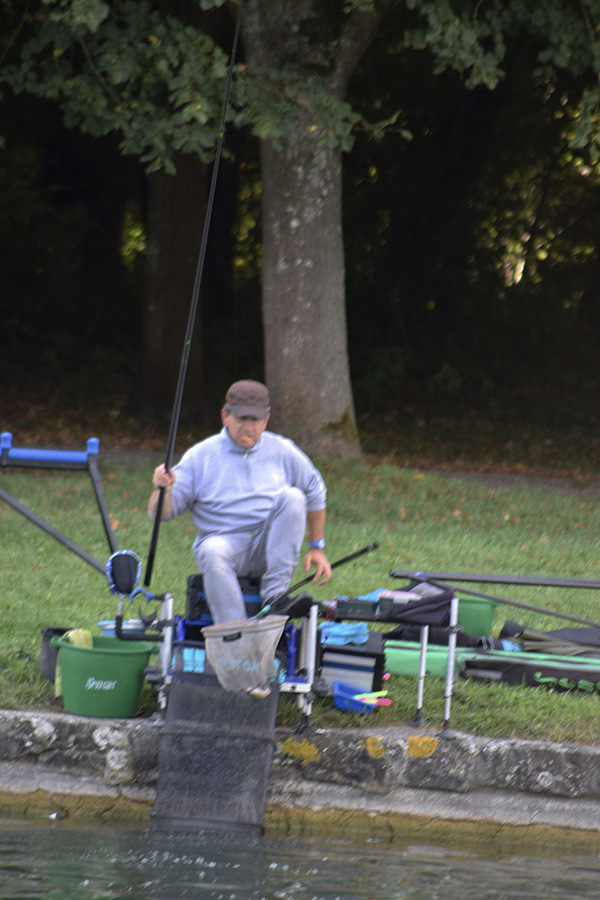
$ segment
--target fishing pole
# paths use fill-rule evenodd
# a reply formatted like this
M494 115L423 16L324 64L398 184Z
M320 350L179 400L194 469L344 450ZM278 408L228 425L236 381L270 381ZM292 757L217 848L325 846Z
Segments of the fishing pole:
M444 581L452 581L469 582L548 587L575 588L600 589L600 580L530 576L520 576L470 573L432 572L426 573L422 571L416 572L405 570L392 570L389 574L393 577L421 578L425 575L429 579L438 579Z
M338 560L331 564L331 569L347 563L359 557L368 552L370 552L379 547L378 542L374 542L361 549L345 557ZM310 575L290 587L287 593L289 594L312 581L314 576Z
M239 5L221 120L204 225L187 327L183 348L178 379L166 449L164 466L166 471L171 469L187 370L204 266L210 224L216 189L217 178L225 129L225 124L241 24L243 0L239 0ZM144 582L145 586L149 586L151 580L163 510L165 488L160 486Z
M371 552L379 546L378 542L374 542L361 549L338 560L331 564L331 569L335 568L359 557L368 552ZM289 597L296 590L314 580L314 576L310 575L290 587L284 596ZM269 613L272 605L268 604L260 609L255 618L261 618Z

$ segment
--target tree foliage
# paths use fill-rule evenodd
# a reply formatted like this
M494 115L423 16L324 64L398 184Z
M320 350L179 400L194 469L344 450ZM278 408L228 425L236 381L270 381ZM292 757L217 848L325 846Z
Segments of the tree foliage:
M174 153L194 153L205 162L213 158L215 142L215 125L221 108L228 58L209 35L142 0L123 0L110 4L95 0L45 0L28 19L29 38L21 46L20 58L4 69L3 78L15 91L32 93L56 101L63 110L66 124L97 137L116 131L122 153L138 156L150 172L162 167L174 173Z
M598 334L597 264L599 189L594 145L574 150L583 92L593 73L575 77L568 71L539 66L540 44L522 27L506 38L502 79L492 92L482 84L465 90L461 75L448 71L436 74L435 55L405 45L404 27L389 15L351 84L349 98L358 110L375 107L383 119L399 112L384 141L375 143L363 134L345 164L345 230L347 255L349 328L353 378L359 407L389 408L415 377L445 395L446 400L488 404L497 411L503 388L517 389L524 401L542 375L547 388L589 391L593 382L593 336ZM586 407L571 404L566 414L576 417ZM414 139L406 144L399 128L410 130Z
M392 402L401 379L411 372L433 380L448 393L463 393L476 380L481 390L506 376L507 361L544 359L549 371L556 360L574 359L573 348L597 329L598 147L600 0L531 0L328 0L279 3L258 54L243 46L235 73L229 120L247 155L256 158L255 138L272 149L275 158L308 135L322 153L346 151L344 213L350 348L360 404L371 403L385 387ZM173 172L182 153L209 163L215 149L233 21L223 0L35 0L21 4L0 0L9 27L1 41L0 80L20 95L33 94L58 104L67 124L141 160L146 172ZM346 92L336 80L335 67L343 58L345 26L356 13L382 18L378 36ZM259 188L255 180L243 180L245 220L239 224L237 267L250 259L246 278L237 278L251 294L249 275L261 260ZM229 359L223 336L232 323L210 310L215 333L223 340L223 358ZM271 8L268 0L246 0L245 15L258 17ZM77 240L62 247L65 273L74 267ZM6 197L17 207L24 201L9 189L4 201L5 222L11 217ZM49 307L58 302L59 286L47 292ZM68 213L51 209L62 229ZM9 187L14 180L6 167L0 175ZM5 115L0 127L8 136L11 116ZM303 345L310 348L311 330L306 329Z
M148 172L163 168L175 173L174 155L178 153L195 154L205 163L213 158L228 66L228 46L224 51L211 33L216 30L213 19L224 0L200 0L182 5L144 0L40 0L27 6L23 21L9 40L0 79L19 92L27 92L56 101L64 112L66 125L98 137L115 131L122 152L140 158ZM290 135L295 119L309 103L319 143L351 149L354 127L361 118L337 92L325 89L322 79L310 84L299 84L293 69L284 71L272 64L250 72L242 62L235 70L229 119L237 127L249 126L253 134L278 146ZM339 16L339 3L329 4Z

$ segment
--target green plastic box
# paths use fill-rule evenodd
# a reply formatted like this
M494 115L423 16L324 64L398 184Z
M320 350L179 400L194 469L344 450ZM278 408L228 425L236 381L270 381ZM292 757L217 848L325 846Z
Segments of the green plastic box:
M459 600L458 617L458 623L467 634L475 637L491 635L497 603L490 599L466 596L456 592Z

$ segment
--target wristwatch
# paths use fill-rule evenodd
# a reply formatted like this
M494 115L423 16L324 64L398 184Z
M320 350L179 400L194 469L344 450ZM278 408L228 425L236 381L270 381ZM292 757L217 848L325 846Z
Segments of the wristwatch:
M316 540L309 542L309 547L322 550L326 547L326 542L325 538L321 538Z

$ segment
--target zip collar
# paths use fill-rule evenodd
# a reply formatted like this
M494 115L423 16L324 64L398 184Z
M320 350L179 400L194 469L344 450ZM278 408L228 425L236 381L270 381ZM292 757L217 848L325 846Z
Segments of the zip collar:
M245 456L250 453L254 453L260 446L264 432L259 437L255 444L253 446L246 448L239 447L231 437L225 425L223 426L221 434L229 452L234 452Z

